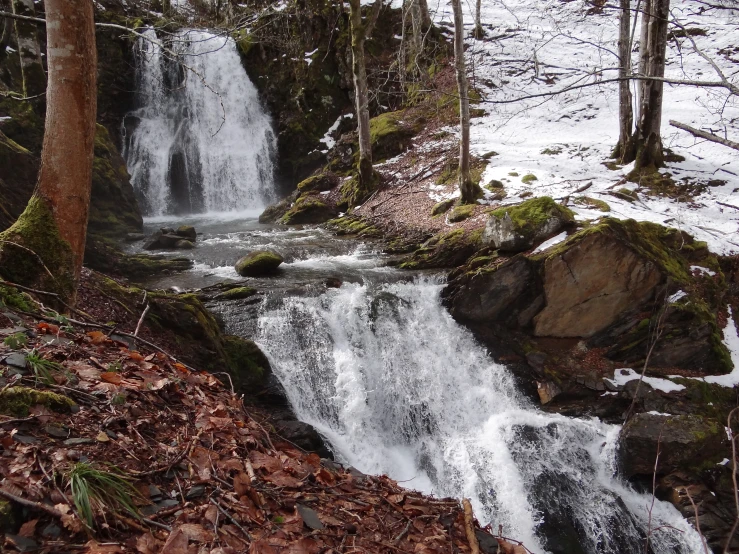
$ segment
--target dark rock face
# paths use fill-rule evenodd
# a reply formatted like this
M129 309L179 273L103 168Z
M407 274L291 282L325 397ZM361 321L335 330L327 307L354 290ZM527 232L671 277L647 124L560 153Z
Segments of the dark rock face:
M725 436L723 428L715 421L695 415L669 416L641 413L633 417L624 427L621 432L619 447L619 458L623 473L627 477L638 475L651 475L655 470L655 462L658 450L660 452L656 472L662 475L681 469L697 468L707 462L717 463L730 454L729 449L722 445L722 435Z

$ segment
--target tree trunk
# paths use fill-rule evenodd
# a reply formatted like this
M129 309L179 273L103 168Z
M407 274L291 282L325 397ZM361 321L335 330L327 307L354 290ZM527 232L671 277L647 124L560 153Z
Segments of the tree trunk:
M162 3L163 15L167 16L170 15L171 11L171 0L162 0Z
M412 53L411 57L412 63L412 67L410 73L415 73L417 68L419 67L419 59L422 55L423 31L422 17L419 0L410 0L410 4L412 31Z
M635 171L642 172L655 170L664 164L663 150L661 139L661 123L664 85L661 81L645 80L640 101L639 118L635 135L636 160ZM669 8L669 0L648 0L646 4L649 12L649 17L644 19L647 23L647 31L645 75L652 77L664 77L666 57L666 50Z
M484 36L484 31L481 24L481 0L477 0L476 2L475 21L475 25L473 35L475 39L482 39Z
M422 27L425 32L432 27L433 23L430 14L428 6L427 0L418 0L421 13Z
M46 0L48 84L46 97L47 107L40 173L35 192L26 209L16 222L0 236L0 272L5 278L26 284L43 285L45 289L58 293L63 300L73 304L83 260L90 198L97 92L96 86L97 66L93 12L93 3L88 1Z
M44 72L37 32L37 24L29 21L15 20L14 24L20 62L22 85L22 92L24 96L35 96L43 93L46 87L46 76ZM31 17L36 16L33 0L11 0L12 12L17 15Z
M454 25L455 29L454 42L455 64L459 98L461 131L458 180L462 203L472 203L480 196L481 192L479 185L472 183L470 176L470 120L468 86L464 55L464 30L462 8L459 0L451 0L454 13Z
M376 20L375 9L378 14L381 6L381 0L375 0L372 16L365 27L362 21L360 0L349 0L351 29L352 73L355 92L355 106L357 114L359 153L358 175L359 181L359 191L364 193L368 192L373 188L376 181L372 163L372 152L370 132L370 122L368 102L368 88L366 70L364 46L368 31L372 29ZM355 201L361 201L357 197Z
M620 0L620 11L619 55L620 63L619 76L621 80L619 84L619 139L612 155L622 163L628 163L634 160L633 133L633 108L632 95L628 78L631 74L631 0Z

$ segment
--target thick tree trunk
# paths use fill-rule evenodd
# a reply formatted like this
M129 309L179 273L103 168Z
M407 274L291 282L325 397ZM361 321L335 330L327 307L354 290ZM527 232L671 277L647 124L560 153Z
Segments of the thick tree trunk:
M472 203L480 196L481 192L479 185L472 183L470 176L470 120L468 86L464 55L464 30L462 8L459 0L451 0L454 13L454 22L455 30L454 41L455 65L458 89L460 110L460 123L461 129L458 179L462 203Z
M633 108L632 95L628 78L631 74L631 0L620 0L620 11L619 55L620 63L619 76L621 80L619 84L619 139L613 154L621 163L628 163L634 159L633 135Z
M423 28L422 15L419 0L410 0L410 4L412 31L412 55L411 57L413 65L410 72L414 74L419 63L419 59L422 55L423 33Z
M76 287L83 261L90 197L97 96L96 83L97 67L93 11L93 3L89 1L46 0L48 84L46 97L47 109L39 179L35 192L26 209L16 222L0 236L0 273L6 278L36 284L40 283L70 303L74 303Z
M428 6L427 0L418 0L421 13L421 18L423 30L426 31L432 27L433 23L430 14Z
M640 101L639 118L635 135L636 161L635 170L640 172L655 170L664 164L663 150L661 139L661 123L664 85L661 81L645 80ZM669 10L669 0L649 0L645 3L648 7L649 17L644 19L647 23L647 30L645 75L652 77L664 77L666 58L666 50Z
M22 91L24 96L35 96L43 93L46 86L46 76L44 72L37 32L37 23L15 19L14 24L19 56L22 82ZM17 15L31 17L36 17L33 0L11 0L12 12Z
M481 24L481 0L476 1L475 21L474 34L474 38L478 39L482 39L484 36L484 31Z

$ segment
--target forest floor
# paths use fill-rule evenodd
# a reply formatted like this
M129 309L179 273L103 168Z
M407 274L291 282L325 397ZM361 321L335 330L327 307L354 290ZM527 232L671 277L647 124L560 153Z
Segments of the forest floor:
M244 400L214 375L191 368L155 347L158 336L147 336L149 345L113 332L80 313L81 321L64 318L25 297L20 301L36 305L37 314L4 306L0 314L0 401L0 439L4 455L0 458L0 521L25 521L17 535L4 535L4 549L16 551L166 554L202 553L225 554L233 552L311 554L334 552L404 552L425 553L470 552L463 509L457 499L435 499L404 489L386 476L373 477L304 451L279 436L268 422L245 407ZM497 549L497 540L477 528L485 552ZM98 305L95 316L100 322L115 318L115 311L106 315L104 304ZM503 541L505 552L513 552L514 545Z

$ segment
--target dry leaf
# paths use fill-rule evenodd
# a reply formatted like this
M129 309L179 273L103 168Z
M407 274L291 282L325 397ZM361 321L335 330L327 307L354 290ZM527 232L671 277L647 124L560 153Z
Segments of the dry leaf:
M87 333L87 335L91 340L92 344L97 345L103 344L108 338L106 334L100 331L92 331Z
M96 440L100 442L109 442L110 440L109 436L104 432L100 431L96 437Z
M115 372L104 372L100 374L100 378L104 381L115 385L119 385L122 381L122 377L119 373Z
M233 483L236 493L240 496L247 494L251 487L251 480L246 473L241 472L233 478Z
M136 545L136 549L139 554L158 554L159 550L161 546L161 542L155 538L152 534L147 534L141 535L137 538Z
M17 534L23 537L30 538L34 536L35 532L36 525L38 524L39 519L34 519L24 523Z

